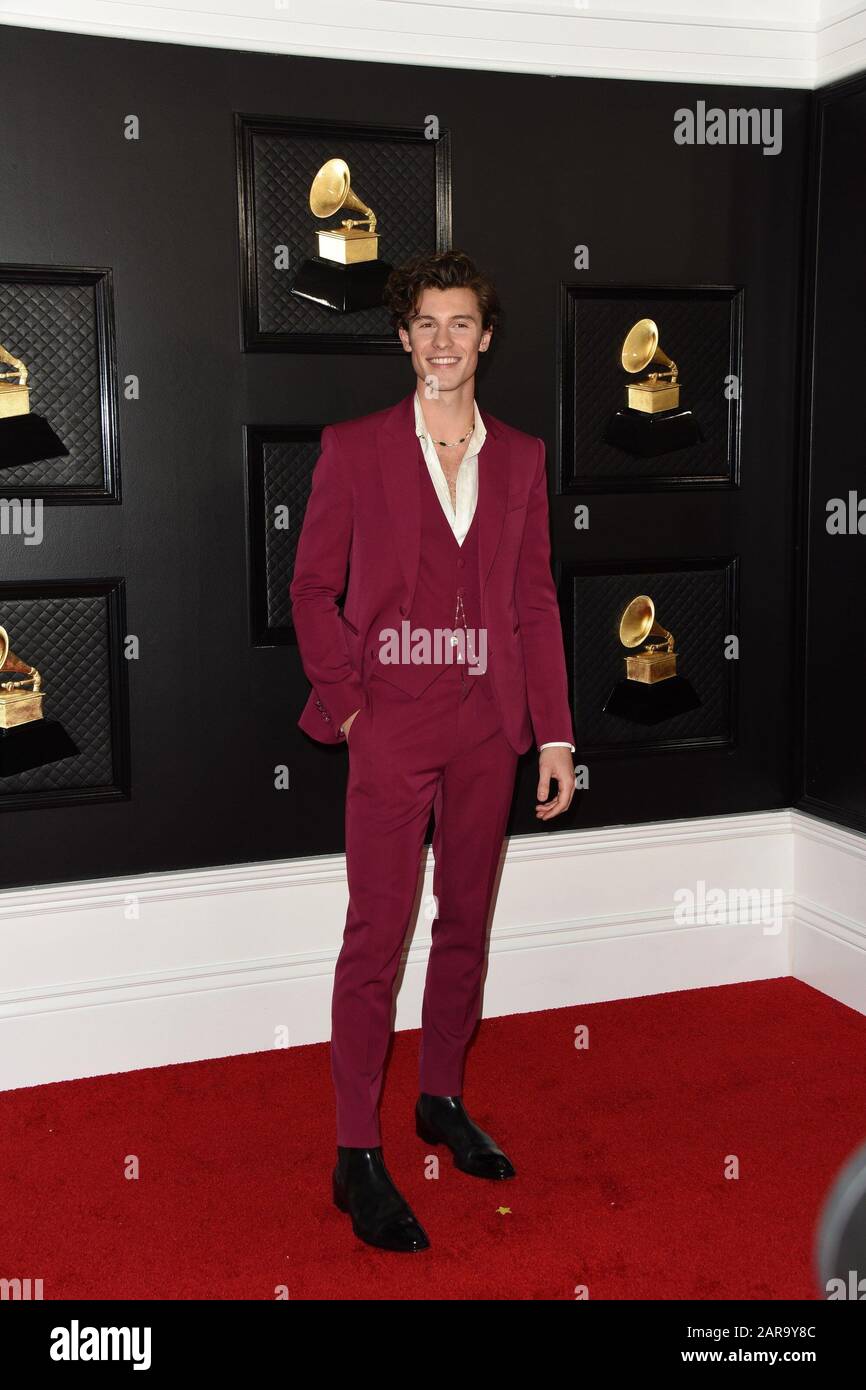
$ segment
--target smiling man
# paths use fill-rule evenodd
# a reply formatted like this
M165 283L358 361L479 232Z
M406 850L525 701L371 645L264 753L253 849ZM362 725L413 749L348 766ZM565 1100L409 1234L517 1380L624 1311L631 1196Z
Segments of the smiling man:
M491 1181L513 1178L516 1170L500 1146L469 1117L462 1100L464 1055L479 1014L488 917L519 756L535 741L539 756L536 817L546 822L566 810L574 794L573 738L560 619L551 568L544 444L481 410L474 399L478 357L489 349L499 310L496 289L464 253L447 251L419 258L391 273L385 299L417 380L409 396L386 410L324 428L289 592L302 663L313 689L298 723L320 742L347 741L349 762L345 826L349 905L332 999L331 1067L336 1096L337 1163L332 1176L332 1197L363 1241L388 1250L422 1250L430 1241L384 1165L378 1111L397 969L417 894L421 854L431 809L434 813L432 935L423 1002L419 1092L414 1117L417 1136L427 1145L445 1144L462 1172Z

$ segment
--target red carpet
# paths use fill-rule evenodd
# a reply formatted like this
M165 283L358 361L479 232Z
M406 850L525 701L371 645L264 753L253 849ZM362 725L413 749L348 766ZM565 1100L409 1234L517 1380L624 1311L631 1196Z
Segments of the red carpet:
M572 1299L584 1283L592 1299L820 1298L812 1277L813 1232L821 1202L839 1167L866 1137L866 1018L794 980L777 979L483 1021L469 1055L464 1099L473 1118L496 1137L519 1171L516 1180L492 1184L455 1171L444 1148L439 1180L424 1179L425 1145L413 1134L418 1032L397 1034L388 1068L382 1116L384 1154L392 1175L429 1233L431 1249L406 1255L375 1251L359 1242L330 1200L330 1172L335 1154L327 1044L43 1086L0 1094L0 1277L43 1278L45 1298L273 1299L283 1283L292 1299ZM140 1160L139 1180L123 1178L128 1154ZM575 1050L574 1029L589 1028L589 1048ZM739 1159L739 1180L723 1176L729 1154Z

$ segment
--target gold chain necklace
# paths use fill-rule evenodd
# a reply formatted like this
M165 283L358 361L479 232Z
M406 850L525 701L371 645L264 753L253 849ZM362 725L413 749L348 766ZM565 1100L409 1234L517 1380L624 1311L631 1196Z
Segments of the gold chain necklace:
M474 427L474 419L468 431L459 439L451 443L441 440L433 440L434 443L443 447L455 447L465 441L471 434Z

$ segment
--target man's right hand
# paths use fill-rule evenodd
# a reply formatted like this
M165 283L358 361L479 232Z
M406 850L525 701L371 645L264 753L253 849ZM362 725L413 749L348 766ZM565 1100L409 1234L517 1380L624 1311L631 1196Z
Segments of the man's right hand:
M345 735L347 736L353 722L358 712L360 712L360 706L344 723L341 728Z

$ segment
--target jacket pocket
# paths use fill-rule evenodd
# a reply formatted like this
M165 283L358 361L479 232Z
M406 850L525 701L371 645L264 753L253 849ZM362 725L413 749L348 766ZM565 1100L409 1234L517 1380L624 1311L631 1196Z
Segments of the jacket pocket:
M366 705L361 705L354 717L348 732L345 736L347 747L351 747L356 738L356 732L360 721L362 726L369 719L371 707L369 701Z

